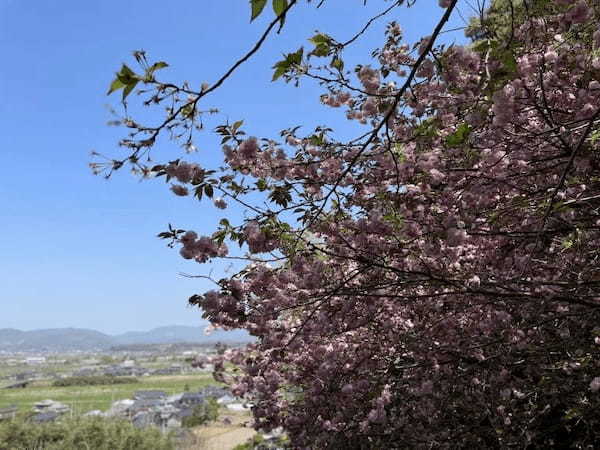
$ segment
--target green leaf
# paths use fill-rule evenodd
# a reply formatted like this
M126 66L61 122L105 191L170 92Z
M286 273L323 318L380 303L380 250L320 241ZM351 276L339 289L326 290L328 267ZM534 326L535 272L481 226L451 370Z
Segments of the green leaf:
M227 234L225 230L223 230L213 234L212 238L216 241L215 242L219 244L219 245L223 243Z
M562 247L566 250L570 249L573 245L573 241L571 240L566 239L561 242Z
M137 77L135 73L125 64L123 64L120 71L117 73L117 77L124 85L128 85L132 83L133 81L137 79Z
M278 205L286 208L288 204L292 199L291 195L289 192L290 186L279 186L274 188L269 196L269 199L274 202Z
M491 48L497 48L498 46L498 42L494 40L483 39L478 41L477 41L472 45L472 49L477 52L481 53L483 55Z
M234 132L236 131L243 125L244 121L243 120L239 120L233 123L232 128Z
M123 91L122 101L123 99L123 102L132 91L134 89L138 82L138 80L135 80L129 84L126 85Z
M163 68L168 67L168 65L166 62L160 61L153 64L150 69L152 72Z
M320 42L310 54L319 57L324 57L328 55L330 51L330 46L326 44Z
M471 131L471 127L466 123L461 123L457 128L454 133L451 134L446 137L446 144L450 147L458 147L466 142Z
M514 54L510 51L505 51L501 56L501 60L506 71L510 74L515 74L517 71L518 66Z
M265 179L261 178L256 183L257 188L262 192L268 188L268 185Z
M296 51L296 52L288 54L286 59L287 59L293 64L299 65L302 61L303 51L303 46Z
M273 0L272 7L273 5L273 10L277 16L281 15L285 10L287 8L288 4L287 0Z
M295 65L300 65L302 61L303 49L302 47L295 52L285 55L285 59L277 62L273 67L275 70L272 81L276 81L280 77L283 75Z
M117 90L124 89L123 98L124 100L134 88L139 80L139 78L126 64L122 64L120 71L116 74L116 78L112 82L107 93L109 95Z
M147 69L146 73L146 77L148 78L152 78L155 71L163 68L168 67L168 63L161 61L154 63L151 67Z
M336 56L331 60L330 66L338 70L338 71L342 71L344 67L344 63L342 59Z
M589 141L593 144L595 144L599 139L600 141L600 130L596 130L589 134Z
M404 148L402 144L400 143L395 143L391 149L396 158L401 162L402 162L406 161L406 157L404 152Z
M262 12L267 2L267 0L250 0L251 6L251 21L252 21L258 17Z
M280 21L280 25L279 29L281 30L285 22L285 13L283 16L282 14L286 9L288 7L288 3L287 0L273 0L272 6L276 16L278 16L282 15Z
M318 33L308 39L308 40L315 45L315 49L309 54L320 57L327 56L330 52L331 46L333 45L333 41L331 37L326 34L322 33Z
M326 34L322 33L318 33L312 37L308 39L308 40L316 46L320 44L324 44L329 45L331 44L331 37Z
M428 137L432 137L437 135L438 131L436 121L434 118L429 118L422 121L419 125L415 127L414 132L415 136Z
M324 144L325 142L323 138L324 138L324 136L321 132L319 135L315 134L309 137L309 141L312 145L316 146L320 146Z
M115 78L112 82L107 93L107 95L109 95L114 92L125 87L125 83L124 85L118 78Z
M210 198L214 197L213 196L213 188L211 184L206 184L204 189L205 191L206 196L207 196Z
M288 67L275 65L277 66L274 66L276 69L273 75L272 80L273 81L275 81L283 75L287 71Z
M192 104L190 102L181 109L181 115L185 118L191 118L194 112L194 108Z

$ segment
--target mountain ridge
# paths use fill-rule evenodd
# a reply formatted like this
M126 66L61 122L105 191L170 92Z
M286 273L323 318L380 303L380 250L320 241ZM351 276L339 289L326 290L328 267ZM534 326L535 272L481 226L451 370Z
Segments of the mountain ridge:
M221 342L226 343L248 342L252 339L245 331L241 330L226 331L218 330L207 336L203 331L205 324L197 326L171 325L159 327L146 331L133 331L112 335L91 329L71 327L67 328L51 328L26 331L10 328L0 329L0 351L11 352L47 352L70 351L92 351L107 350L113 347L122 345L143 344L201 343L206 344Z

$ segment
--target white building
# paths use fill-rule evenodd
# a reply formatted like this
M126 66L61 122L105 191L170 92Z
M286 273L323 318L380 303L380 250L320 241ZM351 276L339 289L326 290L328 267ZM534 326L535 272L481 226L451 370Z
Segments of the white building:
M46 363L46 357L28 357L24 360L25 364L31 365L35 365L42 364Z

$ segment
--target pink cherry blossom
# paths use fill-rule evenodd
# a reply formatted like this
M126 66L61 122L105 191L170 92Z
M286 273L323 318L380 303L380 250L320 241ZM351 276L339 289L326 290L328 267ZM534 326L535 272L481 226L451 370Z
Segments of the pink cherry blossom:
M350 121L343 133L356 130L356 137L342 140L330 127L290 128L261 139L237 133L229 123L218 129L225 161L213 170L179 160L156 166L154 173L167 179L175 193L191 192L209 205L213 190L228 199L230 216L206 236L174 229L161 235L180 248L181 257L202 264L233 257L246 262L216 282L215 288L189 298L216 327L246 329L257 341L215 357L216 377L253 404L254 427L265 432L283 427L293 448L475 448L592 448L600 438L600 364L598 354L600 213L600 107L598 10L591 0L555 0L525 11L521 2L515 2L514 29L484 29L495 24L493 12L473 45L440 45L436 32L409 42L396 22L389 23L377 49L341 74L311 56L287 76L323 81L315 99ZM439 14L451 13L456 2L443 0ZM219 196L213 206L223 209L226 202ZM332 51L343 53L343 45L332 44ZM182 118L189 131L194 125Z

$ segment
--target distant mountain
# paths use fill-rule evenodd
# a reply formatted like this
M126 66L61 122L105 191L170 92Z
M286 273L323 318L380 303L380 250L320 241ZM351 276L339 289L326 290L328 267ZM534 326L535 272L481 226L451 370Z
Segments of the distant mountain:
M148 344L199 343L214 343L218 342L231 343L247 342L252 340L245 331L239 330L226 332L222 331L216 331L210 335L205 335L203 326L166 326L147 331L134 331L112 336L93 330L72 328L50 329L27 331L12 329L0 329L0 351L17 352L51 352L74 351L95 351L106 350L112 347L125 345Z
M113 337L119 345L144 344L166 344L184 342L206 343L227 342L245 342L249 341L249 335L244 331L240 330L228 331L215 331L209 335L204 334L204 330L207 324L200 326L169 326L156 328L149 331L141 332L128 332Z
M112 344L112 337L94 330L70 328L62 329L47 329L28 331L23 331L12 329L0 329L0 351L67 351L84 349L88 350L109 348Z

